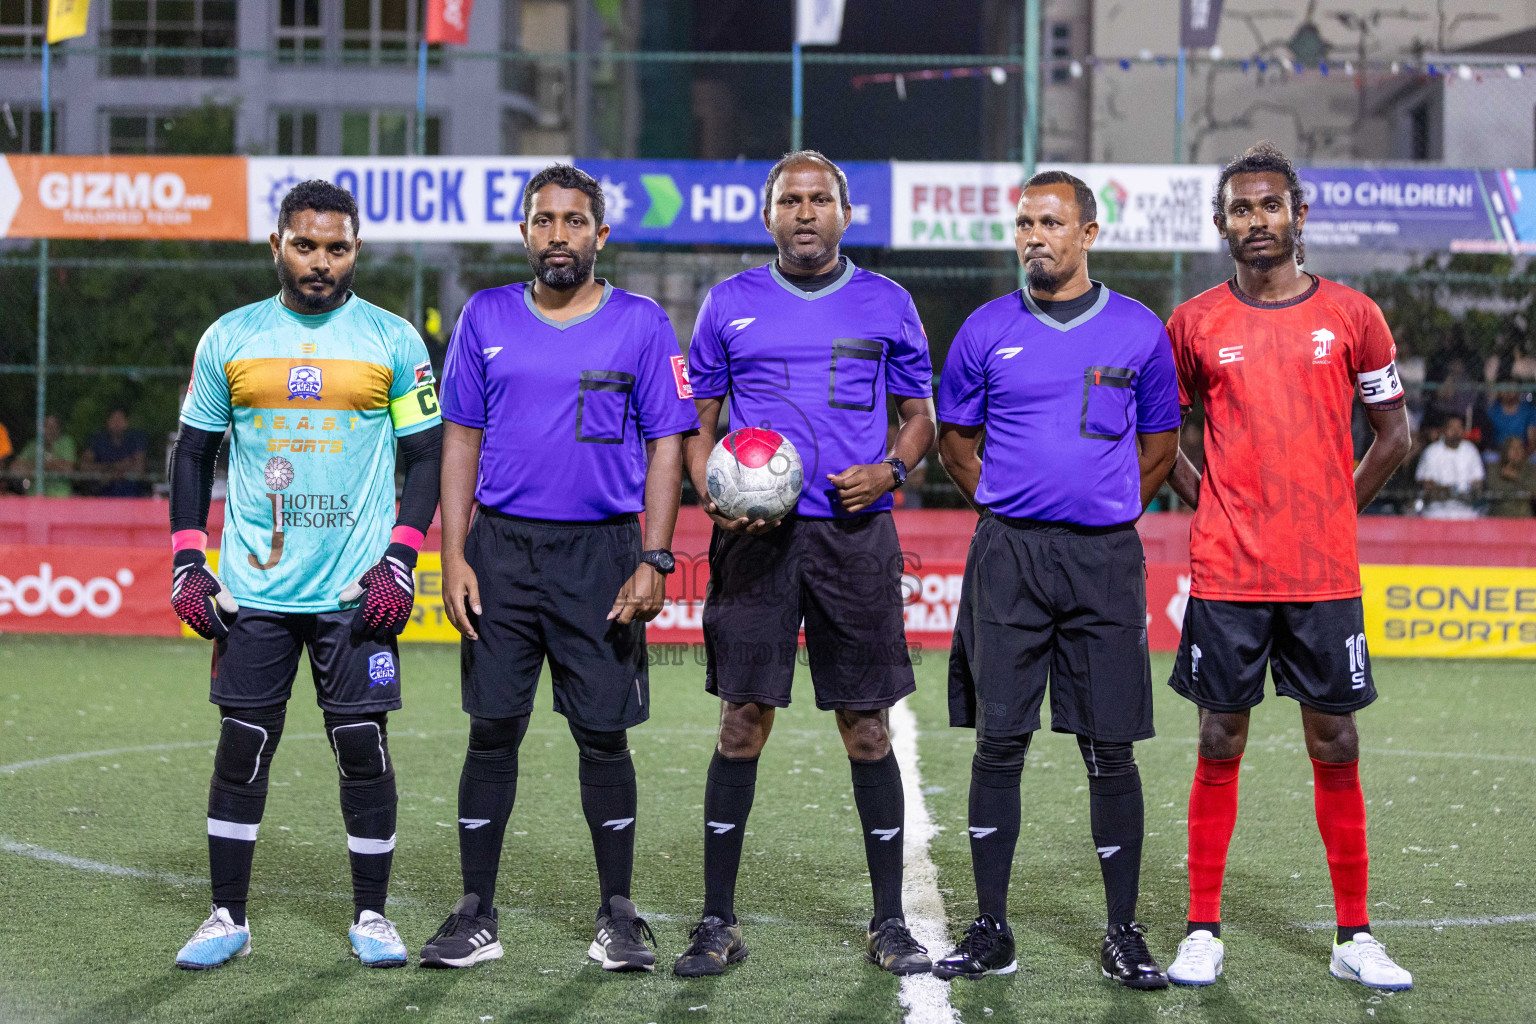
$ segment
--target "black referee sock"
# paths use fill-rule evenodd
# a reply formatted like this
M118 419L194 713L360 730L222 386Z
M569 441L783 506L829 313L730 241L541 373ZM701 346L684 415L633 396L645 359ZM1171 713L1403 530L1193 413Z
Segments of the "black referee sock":
M716 749L709 766L704 799L705 834L704 842L705 898L704 914L735 923L734 896L740 863L746 823L753 804L759 757L734 759L726 757Z
M1079 742L1089 769L1091 831L1099 860L1106 896L1107 920L1110 926L1130 923L1135 920L1144 832L1144 807L1141 781L1130 743L1096 743L1080 738Z
M615 896L630 897L633 868L637 806L636 776L625 730L596 733L572 724L579 748L579 773L581 803L592 839L601 896L599 915L610 913L609 900Z
M477 894L482 914L489 914L493 906L500 857L506 825L515 802L518 773L518 749L529 724L529 715L506 719L484 719L472 716L467 753L461 774L458 797L459 843L464 892Z
M1020 777L1032 735L1027 734L1019 737L1001 738L979 738L972 765L972 779L969 797L968 828L978 902L978 914L990 916L999 923L1006 923L1009 885L1013 860L1019 834L1021 809Z
M867 761L850 758L854 796L864 834L865 851L871 878L874 904L874 921L876 925L891 918L903 918L902 893L904 798L901 776L895 754L892 750L879 760Z
M207 821L212 903L226 910L236 925L244 925L255 842L268 791L270 763L282 734L286 705L250 709L222 708L221 730L209 792Z

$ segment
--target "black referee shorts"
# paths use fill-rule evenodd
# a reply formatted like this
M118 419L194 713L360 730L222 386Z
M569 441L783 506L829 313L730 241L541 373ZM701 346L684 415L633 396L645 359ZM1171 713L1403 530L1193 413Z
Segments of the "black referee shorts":
M227 638L214 644L209 701L224 707L255 708L288 702L301 655L307 650L319 707L330 712L358 714L397 710L402 706L398 646L393 636L385 644L368 639L353 640L351 632L355 609L318 613L287 613L241 606Z
M835 519L789 517L769 533L754 536L715 529L710 546L710 577L702 619L707 659L706 690L732 703L754 702L776 707L789 706L801 624L818 709L877 710L891 707L916 688L906 643L901 585L902 556L892 516L888 511Z
M1153 737L1152 694L1146 630L1145 561L1141 543L1132 523L1103 529L982 515L969 549L950 662L949 687L950 724L959 727L975 727L979 736L1005 737L1032 733L1041 727L1040 711L1049 679L1052 729L1105 742L1130 742Z
M549 660L555 710L574 723L595 731L615 731L637 725L650 717L645 625L636 619L626 626L606 619L616 595L638 566L642 539L636 515L595 522L566 522L518 518L481 508L466 537L465 558L477 577L482 613L471 618L479 639L461 639L462 710L479 718L509 718L531 713L543 660Z
M1362 709L1377 699L1363 627L1363 604L1360 597L1310 602L1219 601L1191 597L1186 606L1180 647L1168 685L1203 709L1219 712L1241 712L1263 701L1266 668L1272 671L1276 693L1324 713L1343 715Z

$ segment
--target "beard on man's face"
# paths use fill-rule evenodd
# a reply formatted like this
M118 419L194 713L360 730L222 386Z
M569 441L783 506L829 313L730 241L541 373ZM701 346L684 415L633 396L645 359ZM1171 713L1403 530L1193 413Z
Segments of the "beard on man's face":
M278 275L283 289L298 305L310 310L323 311L335 307L350 289L355 275L355 264L340 276L317 273L297 273L286 261L280 259L277 264ZM330 286L326 292L315 292L308 290L308 286L316 282Z
M595 244L584 250L573 249L562 246L552 247L536 253L529 249L528 258L537 279L547 287L558 290L569 290L585 282L591 274L595 266L596 248ZM552 265L547 261L554 255L563 255L572 258L563 265Z
M1240 238L1230 232L1227 238L1229 251L1235 261L1257 272L1266 272L1280 266L1297 261L1299 234L1291 225L1278 232L1252 232ZM1266 237L1277 239L1280 251L1275 254L1245 254L1247 243L1252 240Z

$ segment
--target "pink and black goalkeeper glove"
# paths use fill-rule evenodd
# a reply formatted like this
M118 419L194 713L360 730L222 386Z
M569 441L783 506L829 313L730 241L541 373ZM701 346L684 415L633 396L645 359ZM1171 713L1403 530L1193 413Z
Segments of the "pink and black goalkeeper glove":
M171 603L178 617L204 639L213 640L225 639L239 609L238 603L216 575L208 569L204 552L195 548L186 548L175 553L173 561L173 580Z
M353 618L352 633L354 639L365 638L382 643L400 634L410 619L414 601L414 587L413 570L417 556L416 550L405 544L396 542L389 545L383 557L357 580L346 587L338 596L342 605L362 599Z

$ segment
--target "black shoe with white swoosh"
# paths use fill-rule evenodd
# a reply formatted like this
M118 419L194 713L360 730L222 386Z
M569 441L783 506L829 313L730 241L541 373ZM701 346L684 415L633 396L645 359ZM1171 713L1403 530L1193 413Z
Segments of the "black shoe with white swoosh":
M609 899L609 913L600 915L597 920L595 939L589 948L588 954L590 958L601 963L606 971L650 971L654 969L655 953L645 942L655 945L655 937L645 920L639 916L636 906L625 897L614 896Z
M495 907L490 908L482 915L477 894L466 894L455 906L444 923L423 948L420 955L420 966L427 968L465 968L484 960L501 958L504 952L497 938L498 921Z

